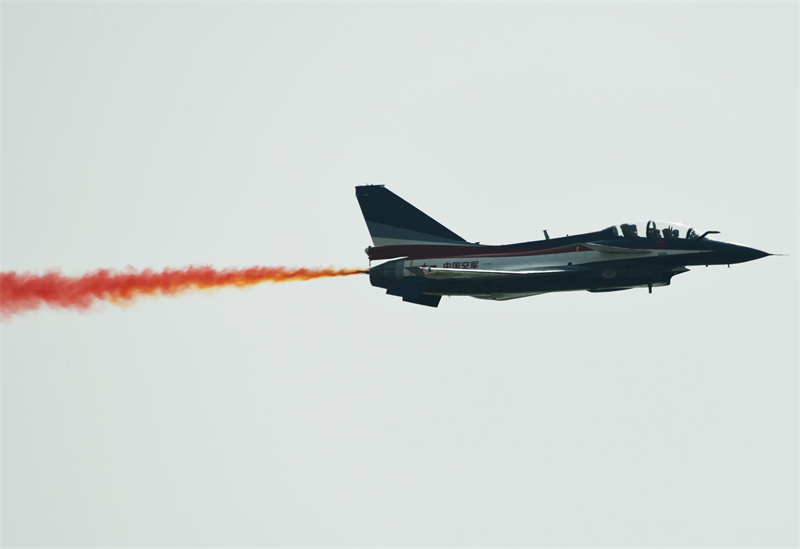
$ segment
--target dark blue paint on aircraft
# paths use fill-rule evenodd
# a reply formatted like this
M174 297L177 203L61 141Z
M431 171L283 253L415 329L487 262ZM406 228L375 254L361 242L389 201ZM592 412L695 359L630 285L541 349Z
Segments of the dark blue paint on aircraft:
M772 254L740 245L711 240L707 236L718 232L709 231L699 235L692 229L675 224L649 221L645 225L625 224L590 233L564 237L541 240L505 245L484 245L468 242L382 186L357 186L356 195L375 246L366 248L370 261L384 261L369 268L371 285L387 289L388 294L402 297L404 301L436 307L443 295L463 295L487 299L504 300L550 292L584 290L595 292L614 291L633 288L669 285L673 276L688 271L687 266L732 264L755 260Z

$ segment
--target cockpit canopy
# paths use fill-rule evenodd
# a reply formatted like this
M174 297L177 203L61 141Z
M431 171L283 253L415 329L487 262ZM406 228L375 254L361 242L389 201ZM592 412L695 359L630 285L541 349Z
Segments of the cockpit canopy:
M678 238L691 239L699 236L695 230L680 223L649 220L651 221L640 221L621 224L618 229L620 236L627 238L633 238L640 237L644 238L663 239Z

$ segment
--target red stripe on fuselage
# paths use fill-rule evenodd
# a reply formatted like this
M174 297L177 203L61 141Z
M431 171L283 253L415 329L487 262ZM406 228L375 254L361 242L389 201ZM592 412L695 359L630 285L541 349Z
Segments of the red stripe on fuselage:
M372 247L368 248L368 255L371 260L377 260L404 257L411 259L483 257L511 257L547 255L580 251L590 251L586 246L572 245L553 248L537 249L501 246L463 246L441 245L392 245L388 246Z

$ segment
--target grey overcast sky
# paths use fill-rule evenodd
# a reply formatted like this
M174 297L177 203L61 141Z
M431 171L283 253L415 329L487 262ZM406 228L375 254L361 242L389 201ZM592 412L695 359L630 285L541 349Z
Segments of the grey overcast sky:
M88 314L42 308L2 324L2 545L10 546L254 546L797 547L798 532L798 3L640 3L101 3L3 2L2 8L2 270L84 272L95 268L270 265L366 267L369 237L354 195L355 184L384 184L470 241L505 243L594 230L631 220L666 219L721 233L718 238L788 255L731 267L695 268L665 288L605 294L554 294L501 303L446 297L437 310L406 304L372 287L364 276L141 300L127 307L100 305Z

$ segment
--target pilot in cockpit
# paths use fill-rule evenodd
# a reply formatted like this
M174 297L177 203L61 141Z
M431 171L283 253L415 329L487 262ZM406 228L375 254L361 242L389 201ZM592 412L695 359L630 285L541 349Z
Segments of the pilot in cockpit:
M678 230L671 227L668 227L664 229L663 228L662 233L664 238L678 238L679 234Z
M623 237L628 238L633 238L638 237L637 225L633 224L622 224L620 227L622 231Z
M690 240L698 238L697 234L693 228L688 228L678 223L655 222L651 220L647 222L644 237L651 239L678 239L683 238ZM638 232L636 223L625 223L618 226L624 238L640 238ZM658 224L662 227L658 229Z

